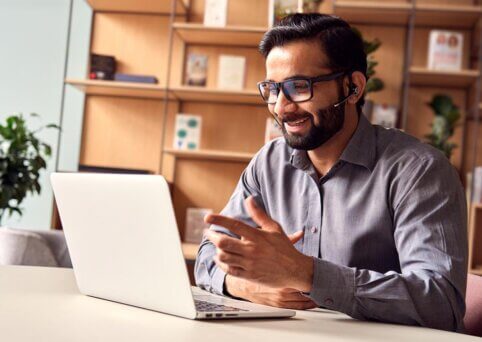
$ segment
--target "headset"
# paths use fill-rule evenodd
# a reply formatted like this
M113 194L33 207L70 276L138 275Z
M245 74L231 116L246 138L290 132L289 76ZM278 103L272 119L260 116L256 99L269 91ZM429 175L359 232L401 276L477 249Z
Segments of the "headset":
M340 101L334 104L333 107L337 108L338 107L342 104L344 103L353 95L357 96L359 92L359 91L358 87L352 84L350 87L350 89L348 95L346 96Z

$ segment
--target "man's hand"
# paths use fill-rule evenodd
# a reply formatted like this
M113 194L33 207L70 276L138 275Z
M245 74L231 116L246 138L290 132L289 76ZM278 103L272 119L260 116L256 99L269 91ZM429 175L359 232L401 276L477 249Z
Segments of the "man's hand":
M274 288L265 286L246 280L227 275L225 281L226 287L230 295L248 300L254 303L289 309L300 310L305 310L318 307L318 305L309 298L303 295L298 291L294 289L280 288Z
M206 236L217 248L217 254L214 259L218 266L229 275L248 280L268 287L290 289L305 292L310 292L313 274L313 259L296 250L288 237L277 222L273 221L263 210L257 207L253 197L249 197L245 202L246 207L254 222L258 224L261 229L255 229L241 221L220 215L211 214L206 216L205 221L210 224L218 225L224 227L242 238L238 239L211 230L207 231ZM299 234L294 236L299 238L303 234Z

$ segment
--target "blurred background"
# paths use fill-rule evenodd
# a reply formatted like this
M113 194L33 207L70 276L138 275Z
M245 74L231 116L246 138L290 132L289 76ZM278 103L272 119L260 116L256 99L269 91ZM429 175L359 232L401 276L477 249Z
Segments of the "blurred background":
M469 212L470 271L482 275L482 126L479 122L482 110L481 50L482 2L477 0L188 0L0 0L0 40L4 48L0 57L0 169L2 180L0 192L0 261L14 263L22 239L33 239L51 249L51 254L32 255L32 264L41 260L69 266L68 253L62 243L62 228L49 181L50 172L107 172L164 175L169 182L187 263L192 265L203 228L202 216L211 211L220 211L228 200L243 169L264 143L280 135L258 93L256 83L265 77L264 60L256 47L266 30L284 16L296 12L318 12L338 15L348 21L363 38L368 56L370 80L366 95L365 115L375 124L400 129L442 150L457 170L466 190ZM9 249L1 247L2 236Z

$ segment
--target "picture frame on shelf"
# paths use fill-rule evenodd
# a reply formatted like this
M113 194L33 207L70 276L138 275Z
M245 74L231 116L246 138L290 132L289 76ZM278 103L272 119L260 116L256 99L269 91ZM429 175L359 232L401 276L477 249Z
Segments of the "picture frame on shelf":
M226 90L241 90L244 88L246 63L246 57L242 56L226 55L219 55L218 76L218 81L217 85L219 89Z
M396 128L398 119L398 108L393 105L389 105L385 103L379 104L381 103L375 103L372 110L371 117L371 123L375 125L379 125L388 128Z
M227 12L228 0L205 0L204 17L204 25L210 27L225 27L227 22Z
M462 33L444 30L431 30L429 34L428 65L427 64L428 69L433 70L458 71L462 70L463 46L464 42Z
M194 86L206 86L207 79L208 55L196 54L192 53L188 55L187 60L185 79L185 85Z
M177 113L175 120L175 128L173 146L174 149L183 150L199 150L200 146L201 134L202 117L199 115L181 113Z

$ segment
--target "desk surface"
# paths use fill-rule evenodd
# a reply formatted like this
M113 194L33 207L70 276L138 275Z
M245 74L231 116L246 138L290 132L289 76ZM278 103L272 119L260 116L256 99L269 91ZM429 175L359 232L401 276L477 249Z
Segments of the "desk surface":
M16 266L0 266L0 335L2 340L14 342L23 341L90 341L112 341L116 342L129 341L189 341L227 341L231 342L264 341L290 342L331 341L480 341L479 338L458 334L423 328L360 321L354 320L343 314L325 310L298 311L295 318L276 320L272 319L215 321L193 321L186 319L85 296L78 292L73 273L71 269Z

